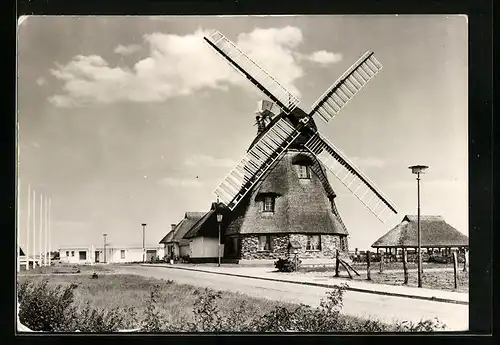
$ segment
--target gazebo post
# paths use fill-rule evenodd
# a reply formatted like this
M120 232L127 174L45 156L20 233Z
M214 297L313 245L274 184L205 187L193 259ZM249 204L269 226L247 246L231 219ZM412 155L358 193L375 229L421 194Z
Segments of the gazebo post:
M403 262L404 280L404 284L407 285L408 283L408 278L407 261L407 254L405 249L403 246L402 250L403 250L402 256L403 254L403 259L402 257Z

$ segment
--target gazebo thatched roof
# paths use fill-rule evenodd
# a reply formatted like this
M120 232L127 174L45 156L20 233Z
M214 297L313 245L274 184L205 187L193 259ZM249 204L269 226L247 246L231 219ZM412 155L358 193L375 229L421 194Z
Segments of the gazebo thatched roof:
M448 247L468 247L468 237L457 230L450 225L446 223L442 216L420 216L421 247L427 248ZM402 222L372 244L372 248L388 248L417 247L417 215L407 215L403 218Z

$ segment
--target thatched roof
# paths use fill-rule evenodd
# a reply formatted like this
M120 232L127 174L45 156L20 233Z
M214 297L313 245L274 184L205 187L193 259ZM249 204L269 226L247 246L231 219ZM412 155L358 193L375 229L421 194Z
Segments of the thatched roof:
M184 239L188 239L201 236L212 237L218 237L218 229L219 225L217 221L217 212L221 212L223 216L221 225L221 229L225 228L225 227L229 221L230 214L227 208L216 210L217 204L212 202L211 208L197 223L193 225L191 229L184 235Z
M468 237L457 230L450 225L446 223L442 216L420 216L421 243L421 247L431 248L432 247L468 247ZM402 222L372 244L372 248L383 247L417 247L417 215L407 215L403 218Z
M316 158L305 151L292 149L287 151L277 163L271 168L254 188L238 205L233 211L232 220L226 231L226 235L237 234L257 234L296 233L339 234L347 234L346 228L333 212L330 199L335 198L329 182L324 184L316 174L318 170L311 173L311 180L299 180L295 163L297 156L306 157L316 161ZM273 215L264 214L261 210L261 197L265 194L276 194L275 211Z
M182 239L188 231L207 213L205 212L186 212L184 218L176 225L175 229L169 232L160 243L181 243L181 244L187 241Z
M172 238L173 238L174 230L172 230L166 234L159 242L160 244L164 243L163 244L171 242Z

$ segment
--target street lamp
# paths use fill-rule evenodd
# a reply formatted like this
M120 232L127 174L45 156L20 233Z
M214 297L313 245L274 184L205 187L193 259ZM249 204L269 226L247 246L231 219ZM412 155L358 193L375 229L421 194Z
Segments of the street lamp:
M220 212L220 208L217 212L218 231L218 267L220 267L221 261L221 224L223 217L223 216ZM217 207L219 207L219 203L217 201Z
M143 264L145 261L145 228L147 224L145 223L140 224L142 225L143 229L143 239L142 243L143 257Z
M104 259L104 263L108 262L106 260L106 239L107 235L105 232L103 235L104 240L103 251Z
M421 254L421 244L420 221L420 174L424 174L428 166L420 165L415 165L408 168L411 169L412 173L417 175L417 236L418 248L417 257L418 263L417 261L418 281L418 287L420 288L422 287L421 280L422 267Z

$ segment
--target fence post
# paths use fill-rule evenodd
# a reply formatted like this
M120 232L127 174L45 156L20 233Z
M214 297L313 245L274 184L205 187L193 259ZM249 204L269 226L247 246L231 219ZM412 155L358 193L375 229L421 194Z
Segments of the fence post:
M371 280L371 270L370 266L371 262L371 252L369 251L367 251L367 280Z
M404 279L404 283L405 285L408 284L408 276L407 259L407 253L404 247L403 250L403 261Z
M380 269L379 267L380 273L383 273L383 263L385 255L385 252L383 252L380 256Z
M464 264L463 271L466 272L467 272L468 256L468 249L464 249Z
M339 251L337 248L336 253L336 260L335 273L335 277L338 277L339 275L339 266L340 262L339 257Z
M458 262L457 255L456 251L453 252L453 256L454 274L454 288L457 289L457 280Z

